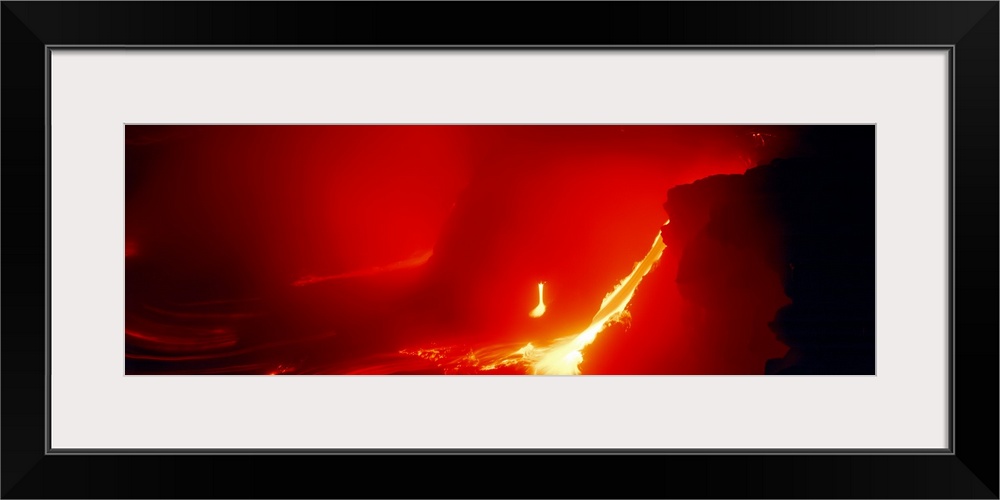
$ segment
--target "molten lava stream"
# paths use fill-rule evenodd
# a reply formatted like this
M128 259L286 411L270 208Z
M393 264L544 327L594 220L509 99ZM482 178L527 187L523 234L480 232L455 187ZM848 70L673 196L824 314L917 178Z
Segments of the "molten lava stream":
M643 260L637 263L630 274L620 282L604 299L599 310L588 327L577 335L558 339L550 346L543 348L534 347L530 343L514 354L520 354L531 368L532 374L573 375L580 374L579 365L583 360L582 350L594 341L598 333L602 331L607 323L617 321L631 300L637 286L659 259L666 246L658 233L652 246ZM540 303L538 307L530 313L533 318L538 311L538 316L544 313L545 307L541 300L542 284L539 284Z
M511 353L511 345L496 345L476 350L457 346L436 346L431 348L411 350L407 349L400 350L399 354L421 358L434 363L446 373L463 373L470 368L477 373L488 373L522 367L526 373L542 375L580 375L579 365L583 360L582 350L594 341L598 334L611 322L618 321L630 302L635 291L642 279L658 261L666 247L658 233L652 246L642 261L637 262L630 274L621 280L603 300L600 308L586 329L575 335L559 338L547 346L537 347L531 342ZM537 319L547 311L544 301L544 283L538 283L539 303L528 315Z

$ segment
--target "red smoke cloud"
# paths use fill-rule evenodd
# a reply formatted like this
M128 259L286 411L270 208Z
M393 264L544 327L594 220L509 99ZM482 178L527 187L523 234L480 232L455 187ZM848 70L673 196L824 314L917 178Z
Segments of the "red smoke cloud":
M309 373L366 372L360 361L429 343L483 345L553 340L587 327L605 294L641 260L669 214L663 208L668 188L718 173L742 173L748 166L795 150L795 127L693 126L482 126L478 125L320 126L126 126L126 354L130 373L203 372L269 373L273 371ZM205 345L198 365L168 362L178 346ZM536 319L527 315L538 303L537 283L545 281L546 314ZM237 320L220 318L219 312L248 315Z

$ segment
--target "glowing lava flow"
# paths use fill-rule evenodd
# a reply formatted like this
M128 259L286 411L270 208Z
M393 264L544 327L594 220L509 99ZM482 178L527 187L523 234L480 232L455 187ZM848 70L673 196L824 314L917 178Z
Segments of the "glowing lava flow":
M539 301L538 306L532 310L529 314L530 317L535 318L541 317L545 313L546 309L543 299L543 283L539 283L538 286L539 297Z
M535 348L531 350L530 362L533 374L574 375L580 374L579 365L583 361L582 349L592 343L608 323L619 319L632 297L636 288L643 278L659 259L666 246L658 233L652 247L643 260L637 263L631 273L618 284L604 299L599 310L593 319L589 327L575 336L559 339L551 346L543 349ZM519 352L527 358L524 354L528 345Z
M658 233L650 250L642 261L636 263L630 274L623 279L604 298L600 308L586 329L575 335L557 339L550 345L538 348L531 342L512 352L514 345L509 344L492 346L476 350L470 349L466 346L438 346L422 349L402 349L397 354L417 357L435 364L446 373L487 373L497 370L515 370L519 372L543 375L580 375L579 365L583 360L582 350L594 341L597 335L610 323L620 320L642 278L649 272L658 261L666 247ZM546 307L543 300L543 283L539 283L539 305L530 313L531 317L538 317L544 314ZM391 373L396 369L405 369L396 365L377 371L368 371L363 373Z

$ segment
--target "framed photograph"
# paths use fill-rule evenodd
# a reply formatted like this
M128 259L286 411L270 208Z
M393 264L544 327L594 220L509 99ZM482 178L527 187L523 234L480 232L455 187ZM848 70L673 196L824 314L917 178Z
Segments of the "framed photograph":
M350 497L477 496L430 479L418 462L472 480L486 496L998 498L998 117L998 2L682 2L547 4L249 2L3 2L5 272L3 356L3 497L75 497ZM318 469L353 478L389 473L393 480L342 487L304 471ZM567 463L582 477L553 479L551 466Z

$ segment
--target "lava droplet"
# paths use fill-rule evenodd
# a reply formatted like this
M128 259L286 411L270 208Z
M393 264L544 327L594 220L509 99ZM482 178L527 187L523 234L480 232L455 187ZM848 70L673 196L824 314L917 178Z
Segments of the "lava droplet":
M544 283L538 283L539 303L529 314L530 317L535 318L541 317L546 311L546 307L544 303L543 296L543 287Z

